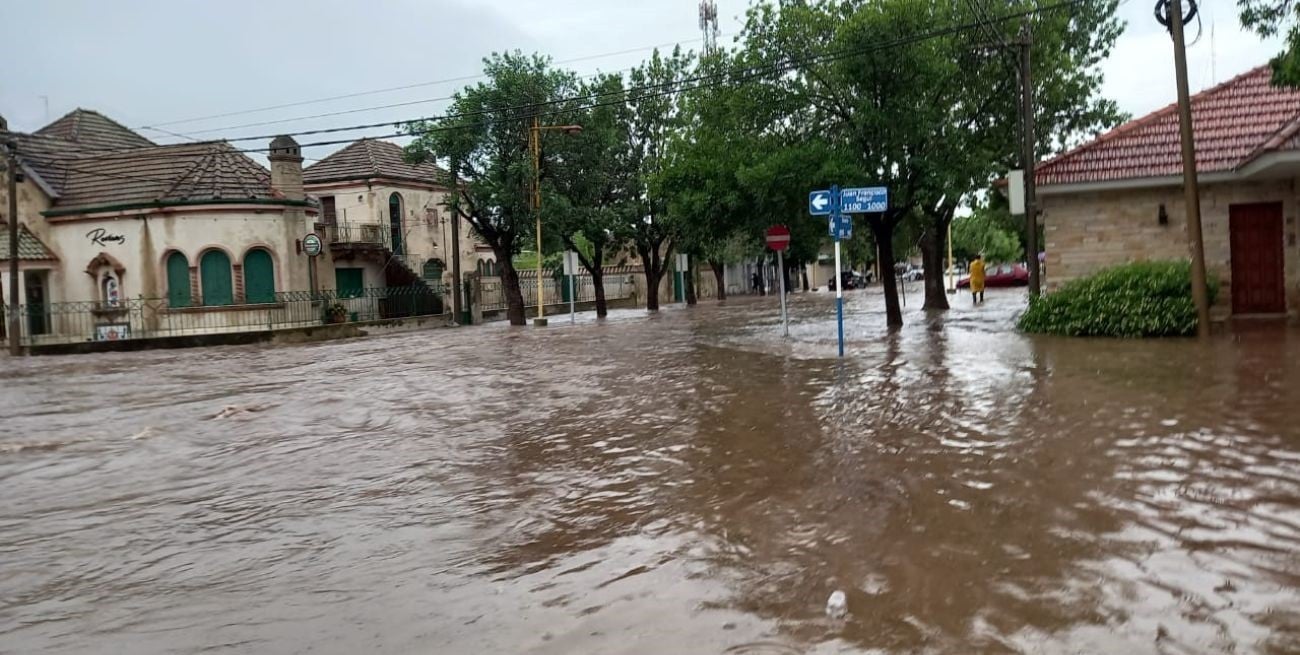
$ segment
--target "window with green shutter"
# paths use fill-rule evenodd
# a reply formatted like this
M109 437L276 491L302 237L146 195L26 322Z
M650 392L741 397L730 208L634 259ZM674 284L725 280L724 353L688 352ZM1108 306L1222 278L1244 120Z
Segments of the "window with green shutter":
M243 268L244 280L245 302L251 304L275 302L275 286L273 262L270 253L263 249L258 248L248 251L245 256Z
M206 252L200 258L200 280L202 304L206 306L227 305L233 304L233 290L230 258L222 251L213 249Z
M181 252L173 252L168 257L166 261L167 289L168 303L170 307L187 307L192 304L191 283L188 258Z

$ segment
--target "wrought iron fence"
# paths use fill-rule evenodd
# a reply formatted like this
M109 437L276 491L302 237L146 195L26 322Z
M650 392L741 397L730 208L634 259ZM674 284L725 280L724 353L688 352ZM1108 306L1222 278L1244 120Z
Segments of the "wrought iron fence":
M503 284L500 277L485 277L481 279L482 302L482 311L488 313L504 311L507 305ZM567 276L556 275L552 270L543 275L543 289L545 302L548 306L568 304L569 300L569 280ZM631 296L635 288L632 273L606 273L602 279L607 300L623 299ZM575 299L578 303L595 301L595 284L590 274L577 275L574 284ZM525 308L537 308L537 294L536 273L526 276L520 275L520 288Z
M27 345L156 338L237 332L255 332L338 323L359 322L445 314L448 310L445 285L428 283L411 286L369 288L350 291L296 291L276 292L273 302L253 304L212 306L171 306L166 298L133 298L111 303L93 301L22 305L22 342Z

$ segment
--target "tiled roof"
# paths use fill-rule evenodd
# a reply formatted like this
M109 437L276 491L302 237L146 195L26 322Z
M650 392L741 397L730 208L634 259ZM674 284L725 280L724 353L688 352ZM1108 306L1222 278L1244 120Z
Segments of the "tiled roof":
M349 180L383 178L412 181L428 184L440 183L445 173L432 163L410 164L405 161L402 147L387 141L364 138L351 144L304 169L304 183L309 184Z
M95 111L78 108L48 125L36 131L36 135L55 138L65 141L79 144L89 149L120 149L149 147L155 144L141 135Z
M1266 152L1298 148L1297 133L1300 128L1300 90L1272 87L1270 67L1262 66L1191 97L1198 173L1233 171ZM1175 104L1118 127L1090 142L1040 165L1035 174L1036 184L1043 185L1101 182L1180 175L1182 171L1181 146L1177 108Z
M19 224L18 260L53 260L58 259L45 245L42 241L29 231L26 225ZM0 261L8 261L9 247L9 229L6 223L0 221Z
M164 145L155 145L95 112L79 110L32 134L8 133L17 140L22 161L56 196L52 210L61 211L107 205L180 201L225 200L265 200L280 197L270 188L270 172L225 142ZM71 142L63 137L79 139Z

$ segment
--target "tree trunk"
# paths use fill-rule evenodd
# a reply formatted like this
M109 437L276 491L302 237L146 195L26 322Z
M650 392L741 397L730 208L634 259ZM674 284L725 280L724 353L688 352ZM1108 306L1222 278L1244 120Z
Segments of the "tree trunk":
M765 296L767 284L766 275L766 261L760 258L756 263L756 269L758 277L758 291L760 296Z
M597 241L592 244L593 248L593 260L588 268L593 283L595 300L595 306L597 318L605 318L608 312L607 303L603 282L603 242Z
M887 326L892 329L902 327L903 323L897 285L897 279L895 267L892 240L895 224L891 221L883 217L874 217L868 221L879 248L879 257L878 261L886 304Z
M726 300L725 277L725 264L719 261L710 260L709 264L714 275L717 292L717 300L722 301Z
M801 264L799 269L802 283L802 292L809 292L811 289L806 265Z
M948 310L949 306L943 275L946 241L947 221L941 216L927 216L928 223L921 236L921 245L924 273L924 285L925 299L923 308L927 310Z
M507 306L507 317L511 325L522 326L527 324L523 297L521 292L518 272L513 268L512 256L509 250L494 247L500 279Z
M658 275L653 273L653 266L647 263L644 267L647 286L646 309L649 311L659 311L659 285L660 279Z
M694 280L695 272L695 267L693 259L687 271L683 272L683 280L685 287L684 292L686 304L692 306L697 304L697 298Z

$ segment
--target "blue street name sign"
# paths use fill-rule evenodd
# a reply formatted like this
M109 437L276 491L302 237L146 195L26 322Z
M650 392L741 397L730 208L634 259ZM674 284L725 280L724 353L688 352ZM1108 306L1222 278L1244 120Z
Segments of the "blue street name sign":
M828 215L832 213L833 201L831 190L819 190L810 192L809 199L809 211L811 215Z
M840 211L847 214L872 213L878 213L885 212L888 208L888 193L886 187L865 187L861 188L845 188L840 191L841 206Z
M845 240L851 238L852 234L852 223L851 216L847 215L833 216L829 222L829 231L830 235L837 240Z

